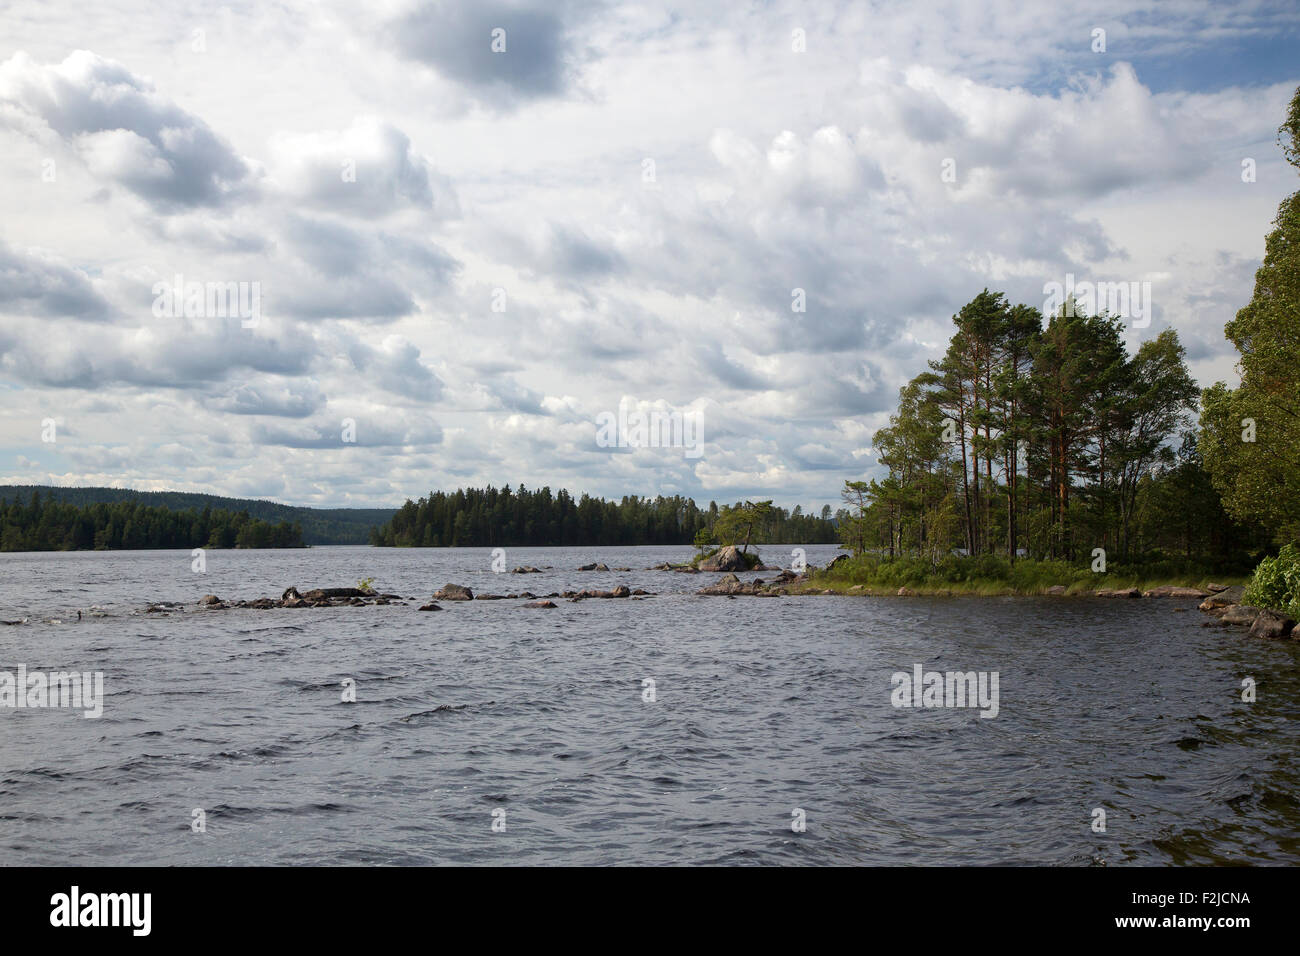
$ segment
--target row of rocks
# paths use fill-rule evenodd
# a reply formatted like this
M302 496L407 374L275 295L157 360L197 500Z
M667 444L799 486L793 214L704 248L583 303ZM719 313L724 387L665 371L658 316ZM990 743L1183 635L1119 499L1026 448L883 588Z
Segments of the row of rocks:
M1199 606L1200 610L1214 616L1216 620L1206 622L1206 626L1230 626L1249 627L1249 637L1272 639L1287 639L1300 640L1300 632L1297 628L1295 620L1283 613L1240 603L1244 598L1244 587L1234 586L1208 596Z
M538 596L528 592L504 595L482 593L475 595L471 588L462 584L449 583L433 594L433 601L446 601L497 600L522 598L534 601L538 601ZM562 592L555 592L541 597L545 599L562 597L575 601L593 598L653 597L653 593L640 588L633 590L626 585L620 584L609 590L586 589L579 591L570 590ZM540 601L530 606L543 606Z
M224 600L213 594L209 594L200 599L199 604L206 609L215 610L234 608L260 609L384 605L395 603L404 603L405 599L395 594L381 594L373 590L356 588L314 588L301 593L294 585L284 591L280 599L265 597L252 600ZM170 609L164 604L150 605L149 611Z
M791 588L806 581L806 574L797 574L789 570L782 570L772 582L766 582L761 578L756 578L748 582L743 582L733 573L727 573L718 581L699 590L696 594L708 596L730 596L780 597L793 593L808 593L797 591L792 592Z
M198 603L204 610L219 610L236 608L257 609L355 606L405 604L408 599L396 594L382 594L372 590L355 588L316 588L302 592L292 586L284 591L280 599L265 597L249 600L225 600L213 594L205 595ZM449 583L435 593L430 601L419 607L420 611L438 611L442 609L437 602L516 600L528 600L527 607L552 608L556 606L550 599L563 597L575 601L593 598L625 598L640 599L654 594L639 588L634 590L621 584L609 590L571 590L539 596L528 591L506 594L475 594L468 586ZM147 607L146 613L164 614L182 611L184 606L178 603L158 602Z

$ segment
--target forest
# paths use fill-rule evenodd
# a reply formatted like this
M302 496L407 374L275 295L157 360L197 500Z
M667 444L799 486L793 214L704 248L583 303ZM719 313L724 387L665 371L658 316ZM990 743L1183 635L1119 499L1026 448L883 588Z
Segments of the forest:
M1259 521L1229 516L1204 464L1194 424L1198 395L1175 330L1166 329L1128 353L1121 318L1083 314L1068 301L1044 323L1040 312L985 289L953 317L954 331L945 355L901 389L898 409L872 441L887 475L871 481L846 481L842 494L848 508L840 523L841 542L852 551L935 558L952 553L1090 561L1098 547L1118 561L1171 556L1241 565L1271 540Z
M246 511L235 512L210 508L179 510L127 501L78 505L44 498L35 490L25 503L0 497L0 551L107 550L134 550L212 548L281 548L304 547L301 525L282 521L276 524L250 517Z
M1177 332L1170 326L1128 351L1123 317L1087 313L1069 298L1048 314L985 289L954 315L951 339L943 356L901 389L898 408L873 442L886 476L868 481L846 480L838 530L861 579L885 579L899 570L883 567L891 561L944 568L950 581L967 572L953 562L985 559L986 577L1009 577L1018 561L1046 562L1052 570L1105 567L1107 558L1136 570L1158 568L1161 574L1248 571L1263 560L1270 576L1284 582L1271 604L1300 608L1300 327L1300 191L1281 201L1249 301L1225 326L1225 336L1237 348L1240 385L1196 389ZM1297 89L1277 138L1285 159L1300 169L1300 94Z
M306 545L337 544L365 545L372 528L388 520L395 508L317 508L289 505L260 499L234 498L201 493L170 491L141 491L125 488L77 486L0 485L0 499L27 502L35 491L48 501L56 501L82 506L100 503L111 504L125 501L177 511L209 509L234 513L247 512L250 517L275 525L284 522L301 525Z
M502 488L460 489L453 493L435 492L414 502L408 500L387 524L371 533L372 545L405 547L651 545L692 545L698 540L712 540L712 529L724 530L730 526L725 517L732 509L743 509L743 503L719 506L714 502L702 510L692 499L679 496L650 498L627 496L616 502L584 495L576 499L565 489L553 494L548 486L538 490ZM805 514L797 504L790 512L776 506L763 509L761 522L753 533L753 543L774 542L795 544L834 543L837 539L829 504L817 515Z

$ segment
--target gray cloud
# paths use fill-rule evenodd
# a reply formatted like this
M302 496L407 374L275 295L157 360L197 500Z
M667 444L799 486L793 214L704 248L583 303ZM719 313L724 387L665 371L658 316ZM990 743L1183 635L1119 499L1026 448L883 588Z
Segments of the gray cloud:
M114 311L84 272L61 262L49 255L38 251L21 252L0 241L0 312L49 317L68 317L92 321L102 321L111 317Z
M149 83L122 65L80 49L55 66L41 66L21 51L0 66L0 101L28 126L43 125L77 149L88 168L98 177L119 184L161 211L223 204L249 187L251 171L247 164L200 119L157 94Z
M462 4L447 2L424 3L398 20L389 30L392 42L404 56L428 65L463 87L468 95L484 104L502 108L523 101L556 96L564 91L571 77L565 25L552 5L540 4L532 8L519 4L488 0L482 3ZM504 30L505 52L492 52L493 30Z

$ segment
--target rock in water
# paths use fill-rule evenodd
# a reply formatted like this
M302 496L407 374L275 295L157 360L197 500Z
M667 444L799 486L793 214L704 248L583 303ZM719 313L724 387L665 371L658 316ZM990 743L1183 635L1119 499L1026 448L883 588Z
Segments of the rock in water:
M734 573L728 573L715 583L696 592L701 595L723 596L736 594L742 591L744 586Z
M1226 624L1249 626L1253 624L1261 612L1260 608L1247 605L1234 605L1227 608L1219 619Z
M1142 596L1149 598L1205 598L1209 596L1209 592L1201 589L1166 585L1147 590Z
M700 563L699 569L703 571L715 571L732 572L749 570L745 560L740 550L733 545L729 545L720 549L714 554Z
M472 590L466 586L452 583L448 583L441 589L433 595L433 600L462 601L466 601L473 600L474 596Z
M442 610L440 606L435 603L430 603L420 607L418 610L421 611L438 611Z
M1245 590L1243 586L1232 586L1220 592L1215 593L1206 598L1199 606L1200 610L1207 611L1242 603Z
M1290 636L1294 630L1296 624L1295 620L1281 613L1270 610L1262 610L1251 627L1249 636L1273 639L1281 639Z

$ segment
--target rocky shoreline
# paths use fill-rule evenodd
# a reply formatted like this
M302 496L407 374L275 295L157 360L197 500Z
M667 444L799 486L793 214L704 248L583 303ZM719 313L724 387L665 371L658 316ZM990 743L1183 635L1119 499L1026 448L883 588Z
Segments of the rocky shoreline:
M619 584L610 589L574 589L538 594L529 591L475 594L466 584L448 583L425 600L358 587L300 589L291 585L279 598L263 597L250 600L224 600L213 594L206 595L197 603L200 610L357 607L381 605L418 605L418 611L444 611L443 604L474 601L524 601L523 608L556 609L555 600L627 599L640 600L655 596L654 592ZM692 593L698 596L774 598L827 595L854 596L884 596L864 583L833 589L813 575L818 570L812 567L799 571L769 567L757 562L751 568L738 548L724 547L699 565L662 563L644 570L696 574L714 571L723 576ZM1199 610L1213 617L1202 626L1246 628L1250 637L1300 640L1296 622L1284 614L1243 604L1244 588L1238 585L1206 584L1205 588L1167 585L1142 590L1135 587L1072 592L1064 584L1046 588L1043 595L1080 598L1197 600ZM168 614L186 610L181 604L162 602L149 605L145 614ZM630 567L611 568L599 562L578 566L576 572L629 572ZM775 578L742 581L735 572L776 571ZM541 569L524 565L511 570L515 574L541 573ZM891 595L901 597L919 596L907 587L900 587ZM934 592L939 596L957 596L961 591ZM1175 611L1190 610L1188 606L1174 606ZM829 566L846 559L842 556Z

